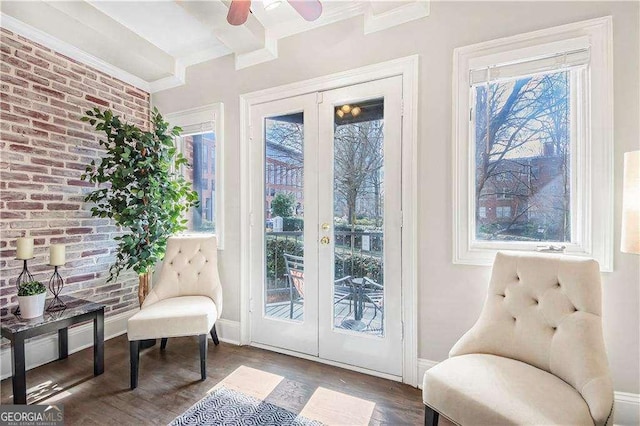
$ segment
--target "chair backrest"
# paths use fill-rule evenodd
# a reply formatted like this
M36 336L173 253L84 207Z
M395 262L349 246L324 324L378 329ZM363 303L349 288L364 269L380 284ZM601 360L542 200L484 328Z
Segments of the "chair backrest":
M303 257L284 253L283 256L285 260L286 271L291 284L295 287L301 297L304 297L304 261Z
M611 415L613 404L613 387L609 371L602 330L601 315L601 287L599 265L595 260L563 255L535 254L519 254L499 252L495 259L487 297L481 314L475 325L452 348L450 356L474 353L485 353L519 360L551 373L573 386L585 399L596 424L605 424Z
M184 235L169 237L161 270L157 280L152 289L145 299L142 307L148 306L161 300L172 297L201 295L210 297L216 304L218 319L222 311L223 303L222 290L218 273L217 254L217 240L215 236L205 235Z

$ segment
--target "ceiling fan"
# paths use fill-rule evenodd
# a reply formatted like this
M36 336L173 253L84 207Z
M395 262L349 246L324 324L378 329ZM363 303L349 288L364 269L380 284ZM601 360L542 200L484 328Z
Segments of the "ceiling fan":
M306 21L314 21L322 14L322 5L320 0L288 0L288 2ZM236 26L244 24L246 21L250 12L251 0L232 0L227 17L227 21L232 25ZM265 8L269 9L280 3L279 1L269 0L265 2Z

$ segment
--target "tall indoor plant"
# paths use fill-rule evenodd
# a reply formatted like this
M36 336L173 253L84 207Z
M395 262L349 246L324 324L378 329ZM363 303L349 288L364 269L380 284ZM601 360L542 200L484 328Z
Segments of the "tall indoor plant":
M92 216L111 219L126 232L115 238L118 242L116 262L111 266L109 281L115 280L122 270L133 269L139 276L138 298L141 305L149 291L149 283L154 265L163 258L168 237L185 229L187 224L186 213L193 207L198 205L198 195L179 171L188 162L176 148L174 140L182 130L178 127L170 127L155 107L151 116L151 130L147 131L125 122L109 110L92 109L81 120L88 122L104 135L99 144L107 151L98 165L93 160L81 178L90 182L99 184L100 188L86 195L85 201L96 204L91 208Z

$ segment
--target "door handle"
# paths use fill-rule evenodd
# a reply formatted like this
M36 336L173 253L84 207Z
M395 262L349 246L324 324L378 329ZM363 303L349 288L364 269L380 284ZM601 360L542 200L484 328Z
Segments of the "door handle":
M327 231L330 229L330 225L327 223L323 223L321 227L322 227L322 230Z
M321 244L325 245L329 244L330 240L329 237L325 236L326 237L322 237L320 241L321 243Z

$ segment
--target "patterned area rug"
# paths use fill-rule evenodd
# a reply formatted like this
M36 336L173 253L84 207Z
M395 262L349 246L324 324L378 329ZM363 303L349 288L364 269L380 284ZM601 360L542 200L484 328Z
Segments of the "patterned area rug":
M271 426L322 426L322 423L305 418L280 407L223 387L216 390L202 399L180 416L171 422L169 426L204 425L216 425L255 426L260 425Z

